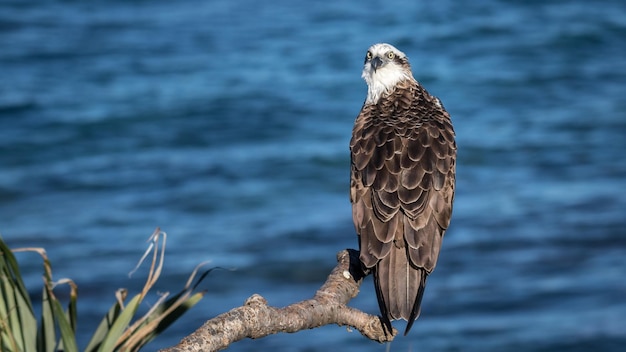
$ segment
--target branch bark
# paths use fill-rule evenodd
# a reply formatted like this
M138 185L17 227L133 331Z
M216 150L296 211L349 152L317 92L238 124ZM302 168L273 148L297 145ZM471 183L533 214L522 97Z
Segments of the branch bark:
M234 342L247 338L255 339L282 332L291 333L306 329L311 329L330 324L352 327L368 338L381 343L391 341L397 335L397 330L387 331L378 316L371 315L347 306L348 302L357 295L363 279L368 273L364 273L360 264L358 250L346 249L337 254L338 264L332 271L324 284L316 293L313 298L292 304L283 308L270 307L262 296L255 294L246 300L243 306L238 307L209 320L193 333L182 339L178 345L161 350L161 352L169 352L216 351L224 349Z

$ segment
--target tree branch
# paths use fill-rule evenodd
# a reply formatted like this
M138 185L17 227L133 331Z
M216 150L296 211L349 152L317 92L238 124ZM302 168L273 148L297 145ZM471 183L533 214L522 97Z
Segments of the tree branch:
M262 296L255 294L246 300L243 306L231 310L205 322L202 327L183 339L178 345L161 350L163 352L217 351L227 347L232 343L247 338L255 339L281 332L291 333L306 329L311 329L330 324L352 327L368 338L382 343L393 340L398 330L387 331L378 316L371 315L347 306L348 302L358 294L362 279L369 273L364 273L361 267L358 250L347 249L336 254L338 263L325 282L312 299L301 301L283 308L270 307Z

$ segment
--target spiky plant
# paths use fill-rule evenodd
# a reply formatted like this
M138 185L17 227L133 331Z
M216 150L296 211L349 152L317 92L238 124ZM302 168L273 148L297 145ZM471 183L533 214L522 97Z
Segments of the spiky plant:
M77 352L76 336L77 316L77 286L71 279L62 279L55 282L52 278L52 267L44 249L40 248L23 248L11 250L0 236L0 350L20 352L52 352L56 351ZM163 266L165 249L166 235L157 228L151 237L151 244L138 265L152 252L152 260L147 279L142 290L128 301L128 291L120 288L115 294L116 301L102 319L84 351L88 352L137 351L156 337L193 306L205 295L205 291L195 292L198 284L210 270L203 273L194 285L193 282L200 266L196 267L183 289L171 297L164 293L144 316L136 317L138 308L159 277ZM39 254L43 260L44 269L41 308L41 316L37 319L31 299L22 279L18 263L13 252L34 252ZM60 285L67 285L71 288L66 310L53 291Z

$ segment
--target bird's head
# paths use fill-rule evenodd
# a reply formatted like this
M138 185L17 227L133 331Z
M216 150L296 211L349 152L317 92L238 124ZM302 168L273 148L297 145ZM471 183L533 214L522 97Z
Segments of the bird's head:
M390 44L382 43L371 45L366 54L362 76L368 86L368 90L367 103L376 103L382 94L390 91L401 81L409 79L413 80L411 69L407 56L402 52Z

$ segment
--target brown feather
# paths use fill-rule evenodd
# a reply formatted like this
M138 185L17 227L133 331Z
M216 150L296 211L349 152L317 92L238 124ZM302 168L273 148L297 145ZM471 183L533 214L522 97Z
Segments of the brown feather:
M418 187L424 177L426 173L425 169L421 167L414 167L412 168L406 168L402 170L400 177L400 183L403 188L410 189L414 189Z
M386 165L388 170L392 173L396 175L402 170L401 165L400 158L401 160L401 154L399 153L394 153L392 157L386 161Z

